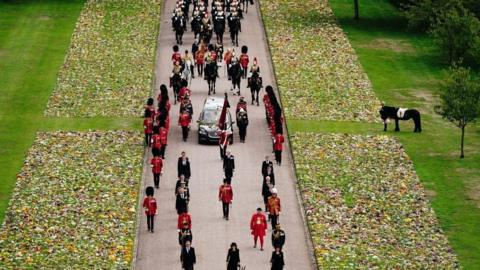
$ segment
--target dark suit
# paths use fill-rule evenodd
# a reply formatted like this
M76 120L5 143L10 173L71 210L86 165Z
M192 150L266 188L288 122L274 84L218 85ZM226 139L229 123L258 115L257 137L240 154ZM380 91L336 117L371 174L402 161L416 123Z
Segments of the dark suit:
M194 264L196 264L196 260L195 249L192 247L191 246L189 251L188 253L186 248L182 248L181 256L182 266L185 270L193 270L194 268Z
M262 175L264 175L265 176L267 172L267 167L270 166L272 167L272 174L273 172L273 163L272 161L268 161L268 163L265 159L262 163Z
M180 177L180 175L184 175L185 177L185 179L189 179L191 175L190 167L190 163L187 157L184 165L181 156L178 160L177 165L178 177Z
M237 270L240 262L240 258L239 251L237 248L234 252L231 248L228 250L227 261L227 270Z
M282 270L284 266L285 263L284 262L283 252L280 252L278 255L274 250L272 253L271 261L270 259L271 265L271 270Z
M232 178L233 176L233 170L235 169L235 165L234 156L232 155L228 156L230 157L225 157L223 161L223 168L225 173L225 177L228 178Z

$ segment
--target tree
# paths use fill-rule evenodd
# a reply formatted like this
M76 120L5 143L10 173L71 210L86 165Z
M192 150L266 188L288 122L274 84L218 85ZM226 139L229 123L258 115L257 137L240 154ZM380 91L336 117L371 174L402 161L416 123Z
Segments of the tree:
M450 68L449 73L442 87L442 92L440 96L442 101L441 105L435 106L435 111L444 118L449 120L461 129L461 153L460 158L464 158L464 146L465 128L468 124L476 121L480 114L480 81L472 76L470 69L461 67L455 65Z
M359 5L358 1L360 0L354 0L354 17L357 21L359 18Z
M443 12L436 18L431 31L430 32L436 42L445 52L448 56L449 63L452 64L460 61L466 57L477 58L475 54L477 50L474 50L477 38L480 33L480 21L470 12L461 6L460 8L451 8Z

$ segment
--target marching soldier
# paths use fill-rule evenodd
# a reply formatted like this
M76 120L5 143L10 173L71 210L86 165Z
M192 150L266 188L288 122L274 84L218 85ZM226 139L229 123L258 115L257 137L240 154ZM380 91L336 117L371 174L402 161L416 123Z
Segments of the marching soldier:
M226 179L224 179L223 183L219 188L218 200L222 202L223 217L224 219L229 220L229 207L233 200L233 190L230 184L231 183L228 183Z
M176 198L176 206L177 214L188 212L188 206L190 198L190 195L188 187L186 187L185 182L183 182L178 190L178 192Z
M282 157L282 152L284 140L284 136L280 133L277 133L273 139L273 146L275 154L276 163L279 165L281 165Z
M152 171L154 178L154 184L155 188L159 188L160 177L163 172L162 170L163 166L163 161L161 157L159 156L154 156L151 160L151 165Z
M280 248L281 251L285 242L286 236L284 231L281 228L280 224L277 224L275 228L272 232L272 238L271 236L272 244L273 248Z
M273 195L268 198L268 208L269 216L271 221L272 229L277 225L279 216L281 212L281 206L280 199L277 195L277 190L278 189L274 188L272 190L272 194Z
M223 169L225 174L225 178L230 179L233 177L233 173L235 169L235 163L234 156L228 151L227 151L223 161Z
M150 147L151 143L150 141L153 133L153 121L150 114L152 113L148 110L146 110L145 113L145 118L143 124L144 128L145 140L145 145Z
M157 212L157 206L156 199L153 197L154 193L154 188L150 186L146 188L146 194L148 196L144 198L143 205L147 218L147 225L148 229L152 234L154 231L154 218Z
M165 127L167 122L165 121L164 120L161 126L160 124L159 133L161 146L160 149L160 153L159 153L163 160L164 158L165 160L165 153L167 145L168 133L168 131L166 127Z
M191 117L189 113L185 110L184 109L179 117L179 122L178 120L179 127L180 125L182 129L182 133L183 141L186 142L188 137L189 128L191 120Z
M174 45L173 48L173 53L171 57L171 60L174 65L175 65L177 61L179 64L182 60L181 54L179 53L179 49L178 45Z
M248 119L248 115L246 111L242 108L240 108L239 112L238 112L236 117L237 119L237 125L239 129L239 132L240 142L244 143L245 141L246 136L247 132L247 127L249 123Z
M240 64L243 70L243 78L245 79L247 78L249 61L249 57L247 53L248 51L248 47L246 46L242 46L241 51L240 59Z
M184 212L184 213L179 214L177 220L177 229L179 233L184 226L184 224L187 224L189 229L193 228L192 227L192 223L190 214L188 212Z
M153 129L153 134L151 138L152 155L154 156L158 156L161 154L160 152L162 144L161 142L161 138L159 134L159 127L157 126L156 125Z
M258 247L257 246L257 239L260 238L261 251L263 251L264 236L265 236L267 228L267 223L265 215L262 214L262 210L261 208L257 208L257 212L253 214L251 218L250 225L251 234L253 235L254 239L254 248Z

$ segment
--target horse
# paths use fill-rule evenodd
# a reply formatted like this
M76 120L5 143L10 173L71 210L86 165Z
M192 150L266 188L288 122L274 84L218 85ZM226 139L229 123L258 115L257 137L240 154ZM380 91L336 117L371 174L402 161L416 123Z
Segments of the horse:
M191 28L194 34L194 39L196 39L198 34L199 36L201 32L202 24L201 18L200 16L196 16L192 18L191 24Z
M237 86L238 88L237 94L240 95L240 88L241 80L243 73L243 71L239 63L237 61L236 63L232 63L228 71L229 71L230 77L231 75L232 86L231 90L233 91Z
M252 99L252 106L254 103L255 100L258 107L259 105L259 93L261 89L263 86L263 81L262 79L257 72L253 72L252 76L248 79L248 87L250 88Z
M176 41L176 43L181 45L183 43L182 40L185 28L184 27L183 22L184 24L183 19L177 16L174 19L173 26L174 26Z
M230 35L232 42L233 45L238 47L238 38L239 32L241 29L241 23L239 18L234 16L233 16L229 18L229 25Z
M170 79L170 87L174 88L173 89L174 97L174 104L176 104L178 97L179 91L182 86L182 81L183 81L180 73L174 73Z
M205 65L205 75L204 77L208 84L208 95L209 95L213 92L214 95L215 93L215 87L216 81L218 74L218 70L217 65L215 61L213 61Z
M401 108L386 106L382 105L382 107L379 112L384 124L384 131L387 131L387 125L390 118L395 120L395 131L400 131L399 126L399 120L408 120L413 119L415 126L414 131L419 133L422 131L421 124L421 116L419 111L415 109L411 109Z
M208 23L207 25L202 24L201 26L200 39L201 40L203 40L205 44L209 44L212 36L213 34L213 30Z
M216 36L217 42L223 44L223 37L225 30L225 20L223 16L220 17L222 18L214 20L214 30L216 34Z
M181 77L186 81L187 81L187 84L190 85L193 76L192 75L193 63L190 61L192 60L187 60L184 64L184 65Z

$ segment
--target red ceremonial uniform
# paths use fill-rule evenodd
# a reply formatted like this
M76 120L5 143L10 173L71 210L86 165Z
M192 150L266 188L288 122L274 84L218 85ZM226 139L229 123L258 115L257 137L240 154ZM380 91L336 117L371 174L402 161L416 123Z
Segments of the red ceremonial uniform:
M155 215L157 210L157 206L156 199L152 197L146 197L143 202L143 206L145 209L145 213L148 215Z
M229 185L221 185L219 189L219 195L218 193L219 200L220 200L225 203L231 203L233 199L233 190L231 186Z
M240 58L239 61L240 59L240 64L244 69L248 68L249 62L249 56L246 54L241 54Z
M191 119L190 115L187 113L182 113L179 118L179 125L183 127L189 126Z
M203 65L204 63L205 52L201 49L197 51L195 56L196 64L199 65Z
M282 151L284 139L284 136L281 134L276 134L274 138L274 142L273 147L275 151Z
M182 87L179 91L179 99L182 104L183 100L188 93L189 97L191 94L191 90L186 87Z
M168 133L167 129L163 127L160 127L159 131L160 141L162 145L167 145Z
M147 118L145 119L144 120L144 124L143 122L144 128L144 133L147 134L152 134L153 132L153 120L151 118Z
M241 107L242 108L246 111L247 111L247 103L245 102L239 102L237 103L236 112L240 111Z
M180 231L183 227L183 224L186 223L188 224L188 228L191 229L192 226L191 217L188 213L185 212L178 215L177 226L177 227Z
M215 51L211 51L210 54L211 59L212 61L216 61L217 59L217 53Z
M279 215L281 211L281 206L280 199L281 198L277 197L270 196L268 199L268 210L271 215Z
M152 137L151 142L152 140L152 148L155 149L160 149L161 147L161 139L159 134L154 134Z
M155 157L151 159L152 171L155 174L160 174L162 171L163 165L163 161L159 156L155 156Z
M165 128L167 132L168 135L170 124L170 116L166 116L168 117L165 119Z
M252 235L257 236L265 236L265 232L267 229L267 221L265 215L264 215L260 213L254 213L251 219L250 226L250 227Z
M177 62L177 60L180 64L181 62L181 54L178 52L174 52L172 55L171 59L173 63Z

